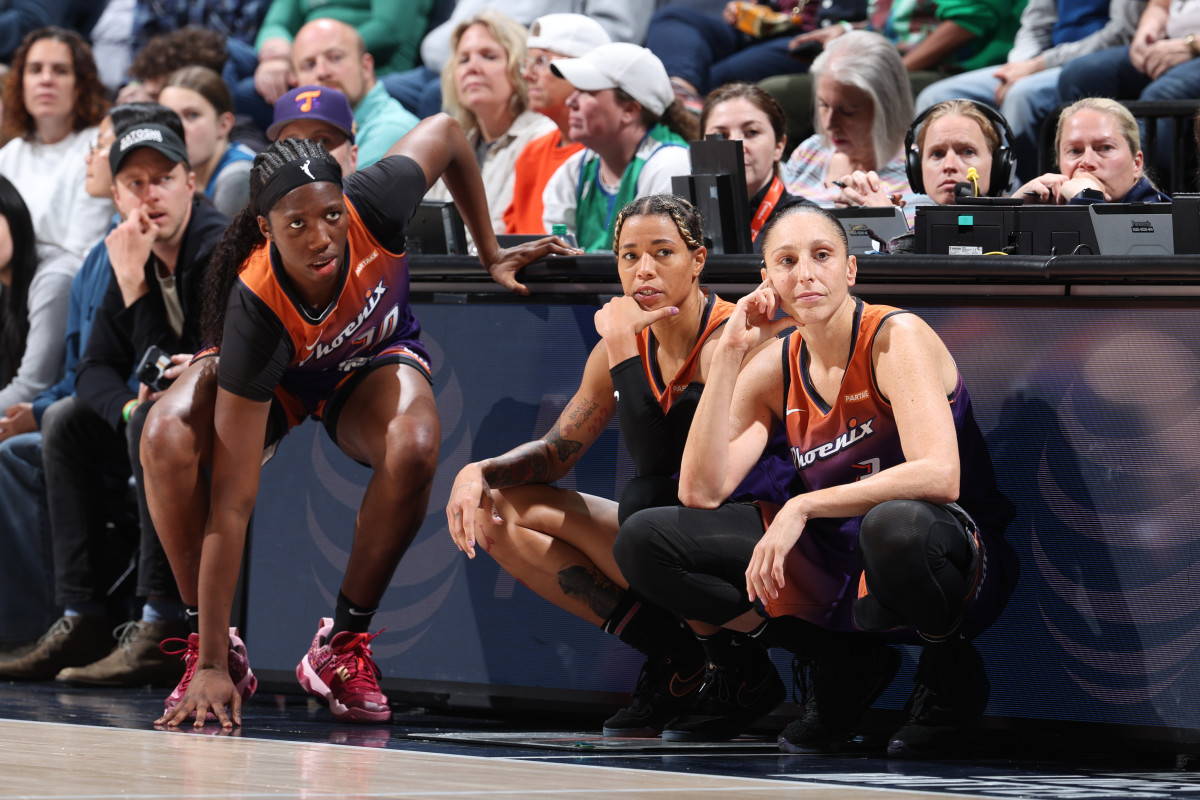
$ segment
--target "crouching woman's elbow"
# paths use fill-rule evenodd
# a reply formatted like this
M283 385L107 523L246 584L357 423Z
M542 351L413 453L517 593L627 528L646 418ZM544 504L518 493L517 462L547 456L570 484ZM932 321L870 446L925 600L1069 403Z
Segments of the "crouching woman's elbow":
M685 475L680 478L679 489L679 499L681 504L689 508L704 509L715 509L721 506L725 499L720 492L705 486L697 485L698 481L690 480Z

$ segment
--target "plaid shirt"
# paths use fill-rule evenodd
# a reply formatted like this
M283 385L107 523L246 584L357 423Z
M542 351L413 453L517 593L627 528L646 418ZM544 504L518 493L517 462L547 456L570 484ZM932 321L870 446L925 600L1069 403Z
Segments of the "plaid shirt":
M253 46L259 28L270 4L270 0L136 0L133 19L133 52L139 52L151 37L191 25L220 31L228 38L237 39Z

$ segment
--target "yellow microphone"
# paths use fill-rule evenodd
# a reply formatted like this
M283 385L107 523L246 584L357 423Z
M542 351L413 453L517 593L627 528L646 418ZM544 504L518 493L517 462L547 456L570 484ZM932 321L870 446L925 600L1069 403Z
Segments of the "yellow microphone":
M968 167L966 179L973 184L975 197L979 197L979 183L978 185L979 175L975 167Z

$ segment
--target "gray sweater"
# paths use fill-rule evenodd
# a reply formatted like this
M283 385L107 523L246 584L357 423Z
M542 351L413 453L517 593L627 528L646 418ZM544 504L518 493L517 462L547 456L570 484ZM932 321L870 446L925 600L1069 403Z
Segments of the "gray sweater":
M65 342L64 338L69 310L71 283L82 262L80 257L53 245L41 243L37 247L39 265L30 285L28 299L29 329L22 358L17 373L9 383L0 389L0 415L17 403L31 401L38 393L52 385L61 377L64 367Z

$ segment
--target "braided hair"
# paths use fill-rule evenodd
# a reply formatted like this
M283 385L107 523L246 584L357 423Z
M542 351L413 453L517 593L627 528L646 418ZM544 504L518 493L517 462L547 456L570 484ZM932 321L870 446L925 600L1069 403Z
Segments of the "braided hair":
M290 163L306 159L321 160L341 175L340 165L321 144L310 140L291 138L274 142L254 159L249 177L250 191L248 203L231 221L214 251L203 283L202 338L206 346L217 347L221 345L225 313L229 296L239 272L251 253L266 242L259 227L258 217L267 213L270 209L259 209L259 201L264 188L279 171Z
M643 216L666 216L673 221L689 251L693 252L704 245L704 239L701 215L693 205L683 198L668 194L643 196L626 204L619 212L614 227L613 252L617 255L622 228L629 218Z

